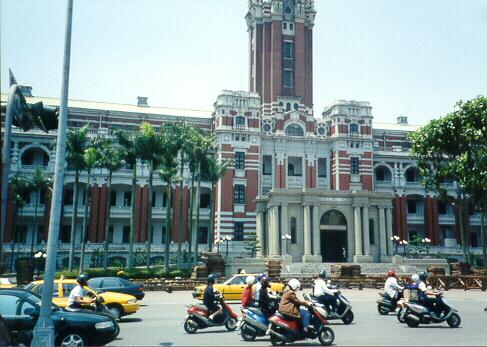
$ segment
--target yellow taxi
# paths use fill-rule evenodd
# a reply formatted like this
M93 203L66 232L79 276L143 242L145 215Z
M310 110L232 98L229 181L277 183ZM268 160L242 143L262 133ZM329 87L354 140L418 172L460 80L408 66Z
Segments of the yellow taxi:
M10 288L14 288L16 285L12 283L11 282L8 278L0 278L0 288L5 288L9 289Z
M219 291L223 296L224 300L242 300L243 291L246 285L245 280L247 276L253 276L257 278L259 274L238 274L233 276L227 280L222 284L214 284L213 288ZM206 285L200 285L195 287L193 294L194 298L201 300L203 299L204 291L206 289ZM270 291L276 292L281 296L284 289L284 284L271 282L270 285Z
M139 310L140 306L135 297L131 295L111 292L98 292L87 286L82 287L86 290L96 294L103 298L104 304L113 316L118 319L124 316L130 315L135 313ZM59 279L54 281L53 298L53 303L61 307L67 307L68 303L68 299L71 291L77 284L76 279ZM33 292L39 295L41 295L43 287L43 280L40 280L32 282L23 288Z

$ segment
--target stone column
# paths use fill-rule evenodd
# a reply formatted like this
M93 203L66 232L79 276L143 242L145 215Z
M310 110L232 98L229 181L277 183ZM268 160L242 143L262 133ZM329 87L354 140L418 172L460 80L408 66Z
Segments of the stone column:
M393 214L392 208L388 207L386 211L386 226L387 232L386 236L387 244L387 252L389 256L393 256L394 254L394 248L393 243L391 239L393 236L393 231L392 212Z
M361 207L356 205L355 207L354 205L354 216L355 236L355 256L361 256L362 254L362 241L361 214L361 210L360 212Z
M262 210L257 210L256 223L256 233L257 239L259 243L260 249L257 253L258 258L259 257L264 257L266 252L265 253L264 232L264 214Z
M321 233L319 219L319 206L315 205L313 207L312 230L313 228L313 255L316 256L321 256Z
M289 230L288 209L288 205L282 205L281 208L281 222L280 220L281 226L281 236L283 236L287 234L289 234ZM286 243L287 242L289 246L289 242L280 238L281 244L281 253L283 254L285 253Z
M311 255L311 238L310 217L310 206L308 205L304 205L303 208L304 212L303 210L304 219L303 217L304 231L304 256L309 255Z
M387 234L385 216L385 211L384 207L380 206L379 207L379 224L380 246L380 251L381 261L384 261L384 258L387 257Z
M370 256L370 242L369 221L369 210L368 206L364 206L363 209L363 236L364 252L366 256Z
M274 256L279 255L279 241L280 243L278 228L278 206L273 206L269 208L270 219L269 228L269 254L270 256Z

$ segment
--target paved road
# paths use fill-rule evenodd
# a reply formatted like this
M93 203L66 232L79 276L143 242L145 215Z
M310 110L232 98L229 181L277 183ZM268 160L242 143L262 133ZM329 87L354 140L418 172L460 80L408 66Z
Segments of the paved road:
M394 315L384 317L377 314L376 305L377 291L366 289L362 291L354 290L346 290L342 291L352 302L356 322L348 326L332 322L332 327L336 333L335 345L347 346L354 345L432 345L443 346L452 345L487 346L487 312L483 312L487 304L487 293L478 291L471 291L467 292L456 290L446 292L446 296L455 307L459 309L462 320L461 328L451 330L446 324L421 326L415 329L410 328L398 322ZM194 302L189 291L169 294L164 292L148 292L138 313L125 319L120 323L121 332L118 338L110 345L117 346L220 346L227 345L270 346L269 338L259 338L254 342L244 342L238 332L227 332L225 328L214 328L198 331L196 335L189 335L185 333L181 324L186 312L186 305ZM299 345L319 345L318 341L309 340ZM236 312L240 312L239 305L235 305Z

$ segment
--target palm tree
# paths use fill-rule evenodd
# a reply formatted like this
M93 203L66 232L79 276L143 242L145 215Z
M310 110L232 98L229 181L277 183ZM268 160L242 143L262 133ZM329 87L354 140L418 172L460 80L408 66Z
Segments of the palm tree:
M19 209L20 211L20 218L22 220L23 208L28 200L30 195L32 191L32 187L30 181L24 177L17 175L11 179L11 184L13 191L13 198L15 206L15 215ZM15 243L20 244L20 235L18 231L17 231L13 238L12 247L11 262L10 267L13 272L13 261L14 257L13 255L15 247ZM19 248L17 251L17 258L19 253ZM15 220L13 224L15 226ZM18 228L14 228L17 230Z
M35 201L34 214L33 225L33 229L31 241L31 257L33 260L34 252L34 243L36 235L37 225L37 215L38 207L40 200L41 194L45 193L45 192L51 183L51 179L45 171L41 167L37 167L34 172L30 178L30 184L32 189L36 194Z
M98 153L94 147L90 147L85 150L84 157L84 161L86 166L87 174L87 181L85 197L85 207L84 211L82 227L81 246L80 258L79 273L83 272L84 261L86 242L86 230L89 212L89 208L91 203L91 185L90 181L91 177L91 171L96 165L98 157Z
M117 171L123 167L125 163L122 157L121 149L114 143L113 139L98 137L96 140L95 147L99 153L99 167L106 169L108 171L107 180L107 194L106 215L106 219L104 237L104 269L108 269L108 240L110 223L111 201L110 197L111 195L111 185L113 173Z
M131 210L130 224L129 247L127 267L131 269L133 265L133 251L135 235L135 227L136 211L135 202L137 178L137 160L139 154L137 150L137 140L138 132L130 132L122 130L118 130L114 132L122 151L122 156L124 160L132 169L132 177L131 200L130 206Z
M215 191L215 186L218 181L224 176L227 170L230 163L229 161L225 161L219 162L218 158L216 157L216 153L211 153L208 157L208 163L207 168L206 177L210 182L211 186L210 201L210 224L208 236L208 249L211 253L212 249L214 236L214 209L215 197L214 199Z
M85 151L87 149L89 141L88 134L88 127L86 126L81 128L68 130L67 137L66 160L69 169L75 171L75 177L73 195L73 206L71 223L70 246L68 270L72 272L73 266L76 236L77 216L80 172L86 168L84 157Z
M161 137L149 123L143 123L140 128L139 135L136 142L136 147L142 161L146 163L149 172L148 183L148 193L149 197L148 210L147 237L147 268L150 268L150 251L152 231L152 208L153 174L159 164L159 159L163 150L162 139Z

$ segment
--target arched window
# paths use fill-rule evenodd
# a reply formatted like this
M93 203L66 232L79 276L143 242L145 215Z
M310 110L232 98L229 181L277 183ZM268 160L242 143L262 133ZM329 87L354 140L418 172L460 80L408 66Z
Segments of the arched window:
M406 182L414 183L415 182L420 182L421 180L421 176L418 169L415 167L411 167L407 169L405 174L406 178Z
M374 173L375 181L378 182L389 182L392 180L392 176L390 170L386 166L382 166L382 165L375 168Z
M47 166L49 162L49 156L42 148L34 147L28 149L22 153L21 158L21 165Z
M339 211L335 210L330 210L322 216L320 223L322 225L347 225L346 219L344 215Z
M302 127L300 125L296 124L291 124L286 128L285 133L287 136L302 137L304 136L304 131Z
M292 217L290 221L291 240L291 244L296 244L297 240L297 234L296 236L297 229L296 217Z
M291 103L287 103L286 106L286 111L290 111L291 109Z
M294 103L294 110L298 110L299 108L299 107L298 103Z

